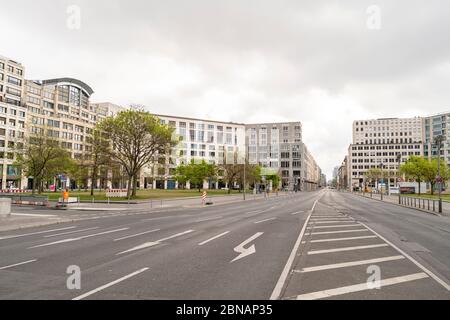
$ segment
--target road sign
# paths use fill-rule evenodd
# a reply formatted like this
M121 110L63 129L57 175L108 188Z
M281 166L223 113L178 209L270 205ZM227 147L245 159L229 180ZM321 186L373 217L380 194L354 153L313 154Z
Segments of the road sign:
M442 183L442 177L438 176L436 178L436 182L440 183L441 181Z

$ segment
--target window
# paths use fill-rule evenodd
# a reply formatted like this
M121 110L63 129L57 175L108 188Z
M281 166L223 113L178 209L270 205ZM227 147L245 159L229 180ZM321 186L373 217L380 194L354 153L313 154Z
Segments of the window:
M13 88L7 87L6 90L7 93L18 97L21 97L21 91Z
M54 104L50 102L44 100L43 102L43 106L47 108L54 109Z
M11 76L8 76L8 83L18 86L21 86L22 84L22 80L16 78Z

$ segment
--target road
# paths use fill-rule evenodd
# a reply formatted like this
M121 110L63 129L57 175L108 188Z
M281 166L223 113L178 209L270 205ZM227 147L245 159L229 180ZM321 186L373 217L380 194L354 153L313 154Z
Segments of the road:
M163 208L152 212L128 211L106 216L104 212L89 212L91 219L0 233L0 299L185 299L189 300L212 299L450 299L450 219L430 215L414 210L330 190L295 194L288 196L199 208ZM81 289L69 290L67 286L68 266L78 266L81 271ZM381 288L370 290L366 282L372 274L366 271L374 266L379 268Z

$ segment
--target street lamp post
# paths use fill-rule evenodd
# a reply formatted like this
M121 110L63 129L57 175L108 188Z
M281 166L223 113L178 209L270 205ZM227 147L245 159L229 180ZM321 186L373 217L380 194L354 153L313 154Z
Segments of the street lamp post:
M381 175L381 180L384 181L383 174L383 168L384 164L382 163L380 163ZM381 197L381 201L383 201L383 194L382 183L381 185L381 191L380 189Z
M441 151L442 143L444 140L444 136L440 135L435 137L435 144L437 145L438 149L438 175L437 179L439 190L438 189L439 199L439 213L442 213L442 201L441 197L442 185L441 168L440 164L441 158Z

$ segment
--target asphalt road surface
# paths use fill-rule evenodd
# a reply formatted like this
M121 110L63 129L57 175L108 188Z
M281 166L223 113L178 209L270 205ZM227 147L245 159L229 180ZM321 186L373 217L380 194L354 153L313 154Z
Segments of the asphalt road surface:
M421 212L344 193L323 190L316 192L201 208L167 208L149 213L128 211L107 216L103 213L89 212L90 219L55 225L4 232L0 232L0 299L208 299L450 299L450 219L434 216ZM81 271L80 290L69 286L77 283L72 266L77 266Z

